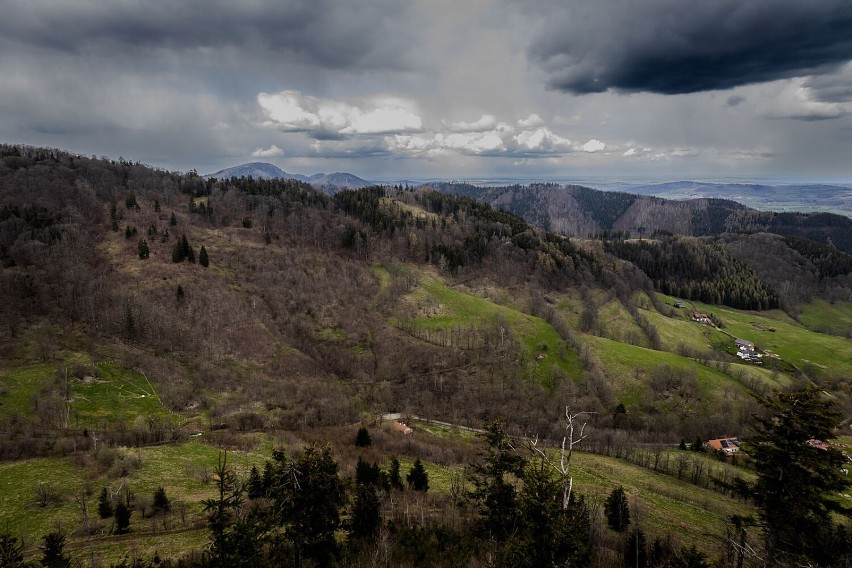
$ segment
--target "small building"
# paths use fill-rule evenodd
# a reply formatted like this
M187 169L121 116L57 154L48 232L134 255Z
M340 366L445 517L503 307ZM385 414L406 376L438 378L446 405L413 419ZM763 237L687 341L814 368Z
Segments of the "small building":
M680 309L681 309L685 307L683 302L679 300L677 300L676 302L675 300L674 307Z
M735 344L739 350L745 350L754 351L755 347L754 343L747 340L741 339L735 339Z
M708 315L701 312L693 311L692 315L692 319L697 322L709 325L712 325L712 320Z
M396 420L391 422L391 426L392 430L406 435L410 435L413 431L410 427Z
M705 447L710 450L722 452L726 454L732 454L738 452L740 449L740 441L735 437L713 439L706 442Z
M818 449L827 450L829 446L826 442L816 439L811 439L807 441L807 444L813 447Z

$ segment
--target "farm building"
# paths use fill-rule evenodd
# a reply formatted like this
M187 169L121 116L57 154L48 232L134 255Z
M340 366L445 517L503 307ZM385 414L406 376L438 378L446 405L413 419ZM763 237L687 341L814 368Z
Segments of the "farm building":
M396 420L391 422L391 426L392 430L403 434L407 435L411 434L413 430L408 426Z
M735 339L735 345L741 350L749 350L753 351L755 348L755 344L747 340L741 339Z
M724 452L726 454L732 454L738 452L740 443L736 437L731 437L727 438L722 438L709 440L705 443L705 447L711 450Z
M692 315L692 319L697 322L709 325L711 325L712 321L708 315L701 312L693 311Z

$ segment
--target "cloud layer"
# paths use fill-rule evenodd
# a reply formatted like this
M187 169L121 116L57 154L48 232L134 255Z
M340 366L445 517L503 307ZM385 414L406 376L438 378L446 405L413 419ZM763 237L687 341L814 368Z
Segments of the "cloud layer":
M0 31L0 141L59 147L83 153L124 157L174 169L209 171L256 159L273 161L289 171L352 171L366 177L407 176L462 177L470 175L540 176L579 172L689 175L693 172L813 172L852 177L847 154L852 144L852 9L849 0L711 0L696 3L679 0L363 0L348 3L334 0L180 0L168 1L16 0L3 6Z
M720 89L822 72L840 65L852 58L852 4L846 0L821 0L815 3L796 0L715 0L703 2L685 2L681 0L608 0L579 0L570 2L537 3L546 19L530 50L531 57L546 72L551 88L573 93L596 93L611 89L627 92L643 91L666 94L680 94Z

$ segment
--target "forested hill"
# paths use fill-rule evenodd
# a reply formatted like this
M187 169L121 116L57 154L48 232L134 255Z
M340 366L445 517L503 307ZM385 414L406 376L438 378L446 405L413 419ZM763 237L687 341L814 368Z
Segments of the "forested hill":
M517 214L528 222L552 231L572 236L588 237L616 232L635 237L648 236L658 232L694 236L708 236L731 232L765 232L806 239L831 245L847 253L852 253L852 218L829 213L802 213L758 211L727 199L705 198L678 201L620 192L607 192L576 185L538 184L527 186L518 185L494 188L480 188L467 184L440 183L434 185L439 191L472 197Z

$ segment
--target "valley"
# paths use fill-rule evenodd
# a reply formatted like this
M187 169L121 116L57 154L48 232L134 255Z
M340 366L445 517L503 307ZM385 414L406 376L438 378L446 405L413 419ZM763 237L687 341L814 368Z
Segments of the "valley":
M842 416L834 448L848 455L852 392L852 266L842 235L849 236L846 217L813 215L781 217L726 202L677 203L575 187L492 188L374 186L321 192L300 180L206 178L46 149L0 146L0 259L3 263L0 326L0 495L0 530L16 538L27 558L36 559L42 535L61 529L74 562L107 565L128 561L202 562L211 545L211 502L224 498L220 459L249 487L252 468L303 466L306 448L326 448L350 497L338 507L346 523L356 516L359 459L389 471L395 458L404 474L421 462L429 478L429 491L375 489L383 522L379 535L395 565L481 565L490 550L510 554L509 545L477 533L476 467L490 454L488 438L460 428L410 419L411 435L399 433L381 415L417 416L487 432L496 422L529 469L505 477L518 496L537 479L547 487L565 477L534 475L557 460L568 406L586 426L571 463L571 476L586 517L564 522L584 534L588 549L574 551L579 563L607 566L620 564L629 535L609 528L604 512L606 498L621 485L643 537L679 559L691 549L708 563L735 563L733 519L759 516L759 504L748 495L760 472L750 458L733 459L698 451L706 440L733 435L747 441L759 431L753 416L768 417L773 391L819 388ZM331 534L354 565L378 552L374 540L360 542L342 521ZM118 534L112 517L96 514L102 489L132 509L129 534ZM269 493L249 498L230 521L247 520L250 502L261 509L279 497ZM762 365L741 361L734 340L753 341ZM153 493L162 487L171 500L170 510L153 510ZM436 537L456 545L419 550L414 541ZM363 427L373 440L366 448L353 444ZM831 491L838 503L852 507L848 491ZM711 324L695 322L695 311L709 315ZM518 512L518 531L533 522ZM260 542L278 530L266 527Z

